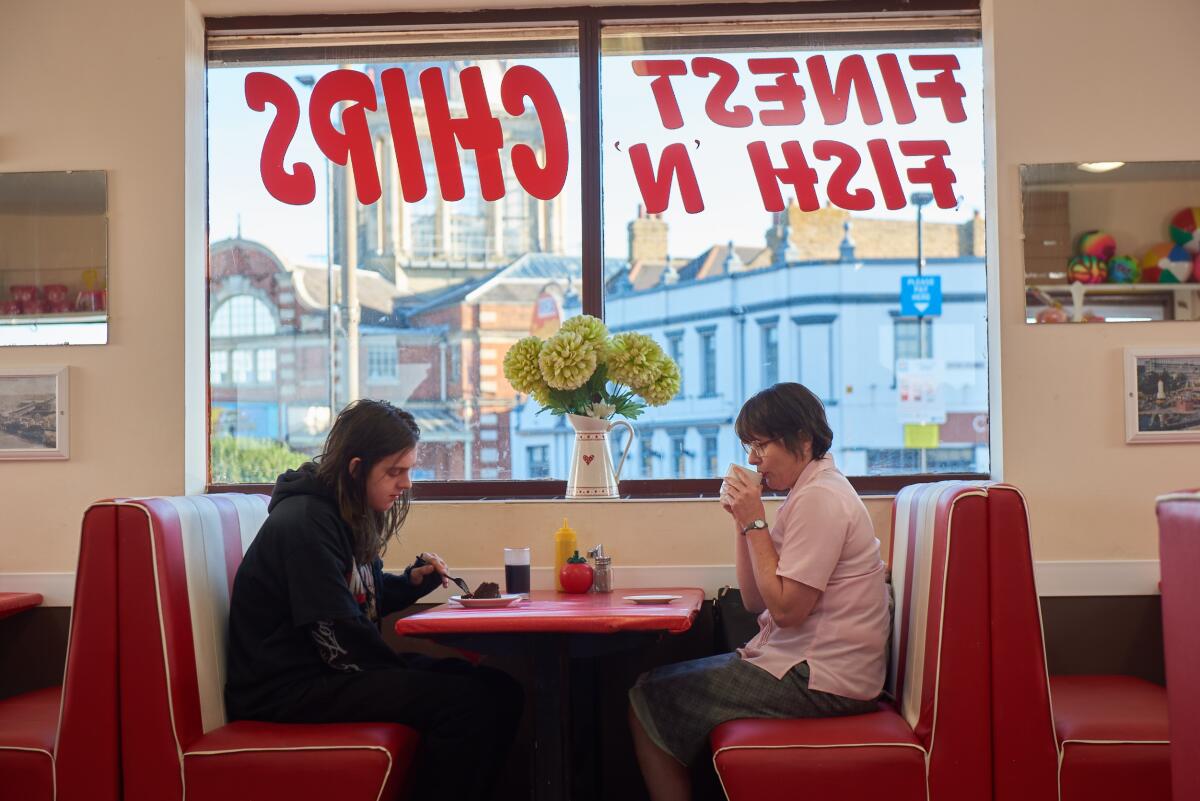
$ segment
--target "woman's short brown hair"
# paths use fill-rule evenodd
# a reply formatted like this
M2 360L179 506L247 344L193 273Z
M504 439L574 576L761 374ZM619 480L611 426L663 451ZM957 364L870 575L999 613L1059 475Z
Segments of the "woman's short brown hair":
M797 455L801 453L803 442L812 442L812 458L818 459L824 456L832 444L833 434L827 420L823 405L814 393L799 383L785 382L776 384L757 393L745 402L735 421L735 432L743 443L766 440L782 440L787 449Z

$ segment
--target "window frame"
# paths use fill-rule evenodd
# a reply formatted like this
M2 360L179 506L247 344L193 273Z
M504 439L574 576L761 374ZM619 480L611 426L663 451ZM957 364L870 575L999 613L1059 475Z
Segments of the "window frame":
M854 17L922 21L921 31L933 42L939 34L951 43L959 32L980 30L980 0L909 0L899 14L890 0L815 0L798 11L795 3L779 2L687 5L589 6L513 9L488 9L472 12L469 26L502 28L506 25L565 24L577 26L580 92L580 152L582 312L604 319L602 174L600 82L602 29L605 24L626 23L719 22L724 19L793 20L847 20L852 28ZM402 29L464 25L462 15L454 12L406 12L208 17L204 19L206 40L215 36ZM557 479L506 480L420 481L414 483L414 498L425 500L496 500L514 498L565 498L566 480ZM659 478L622 479L621 498L717 498L721 477L697 479ZM955 479L977 480L991 477L986 473L913 474L847 477L861 495L890 495L907 484ZM211 482L211 457L208 453L209 492L270 492L269 484L216 484ZM654 429L638 436L636 460L642 466L641 444L654 437ZM212 338L206 337L206 379L211 382L207 357ZM205 444L211 449L211 430Z

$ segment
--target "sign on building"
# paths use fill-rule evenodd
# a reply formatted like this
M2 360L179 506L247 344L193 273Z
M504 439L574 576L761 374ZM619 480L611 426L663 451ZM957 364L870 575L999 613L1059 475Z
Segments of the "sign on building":
M941 315L942 303L941 276L902 276L900 294L900 315L906 317L929 317Z

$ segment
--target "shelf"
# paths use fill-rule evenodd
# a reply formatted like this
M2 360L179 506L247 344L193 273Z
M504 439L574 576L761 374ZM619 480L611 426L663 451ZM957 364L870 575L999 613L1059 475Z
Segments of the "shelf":
M1127 294L1147 294L1168 292L1189 291L1200 292L1200 283L1117 283L1085 284L1079 283L1085 294L1100 295ZM1069 294L1074 284L1062 283L1064 284L1030 284L1025 286L1027 290L1034 289L1049 293L1060 293Z
M87 323L102 323L107 321L107 311L88 312L71 312L52 314L11 315L0 316L0 325L44 325L70 323L74 324Z

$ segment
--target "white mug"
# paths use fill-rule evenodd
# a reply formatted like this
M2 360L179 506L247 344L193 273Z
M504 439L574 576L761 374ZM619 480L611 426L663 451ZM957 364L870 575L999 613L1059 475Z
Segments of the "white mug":
M725 503L726 493L726 487L729 480L736 476L745 482L756 484L761 484L762 477L757 471L744 465L736 463L730 463L730 464L721 487L720 494L720 498L722 505L727 507Z

